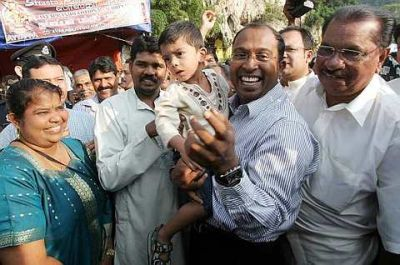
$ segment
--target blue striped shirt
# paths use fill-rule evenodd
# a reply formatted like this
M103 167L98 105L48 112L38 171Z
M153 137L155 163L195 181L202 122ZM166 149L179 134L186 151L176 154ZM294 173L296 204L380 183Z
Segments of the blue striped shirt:
M251 242L266 242L275 240L292 226L298 214L302 198L300 188L305 179L311 175L317 170L319 159L319 149L318 142L311 133L306 123L297 112L280 85L278 84L263 97L247 104L237 106L237 100L236 96L232 98L231 105L233 115L230 119L235 131L236 144L235 149L240 161L243 177L238 185L231 187L225 187L213 181L213 216L209 221L209 223L224 230L233 232L239 237Z

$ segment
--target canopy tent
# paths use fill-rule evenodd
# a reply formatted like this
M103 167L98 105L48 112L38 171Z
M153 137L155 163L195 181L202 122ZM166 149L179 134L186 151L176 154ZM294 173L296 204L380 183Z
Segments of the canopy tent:
M86 33L82 33L64 36L59 36L47 38L42 38L39 40L44 40L49 42L56 48L58 60L73 71L83 68L87 68L89 63L98 56L111 56L118 63L120 53L122 45L131 42L133 38L142 32L151 32L151 24L149 19L147 23L142 23L127 27L121 27ZM4 28L0 23L0 76L14 73L12 64L9 58L12 53L19 49L30 45L35 42L39 39L21 41L7 44ZM150 10L150 1L147 0L148 10Z

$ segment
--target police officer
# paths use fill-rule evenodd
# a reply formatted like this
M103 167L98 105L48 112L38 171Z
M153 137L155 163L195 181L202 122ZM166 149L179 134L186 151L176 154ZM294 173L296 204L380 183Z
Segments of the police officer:
M10 56L10 60L15 64L14 70L17 75L21 78L22 76L22 67L30 56L46 56L54 58L56 58L56 51L54 47L50 44L44 41L39 41L34 43L29 46L16 51Z

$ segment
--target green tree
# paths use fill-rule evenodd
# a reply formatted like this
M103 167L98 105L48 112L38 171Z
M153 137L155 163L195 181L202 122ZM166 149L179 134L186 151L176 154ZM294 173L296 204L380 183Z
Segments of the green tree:
M388 4L383 6L382 8L392 13L393 15L396 19L399 24L400 20L400 3L395 3L391 4Z
M348 5L358 4L360 0L316 0L315 3L315 7L313 11L312 9L306 17L304 22L305 26L312 28L321 28L325 20L326 19L331 15L339 8L343 6Z
M190 20L199 26L201 21L201 16L204 10L203 3L201 0L151 0L151 18L153 30L153 34L157 36L171 23L175 21L182 20Z

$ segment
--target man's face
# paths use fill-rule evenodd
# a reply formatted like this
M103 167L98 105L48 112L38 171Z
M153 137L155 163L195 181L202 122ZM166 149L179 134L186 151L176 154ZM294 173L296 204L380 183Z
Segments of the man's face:
M335 48L336 52L330 56L323 56L318 52L315 69L321 83L326 91L328 104L333 103L349 102L360 94L370 81L374 74L378 72L386 56L387 52L378 46L372 37L376 36L379 25L377 21L372 20L356 22L342 22L334 20L329 24L323 36L321 45L329 46ZM356 60L350 60L345 58L345 56L336 51L342 49L349 49L361 52L363 54Z
M259 28L249 28L244 30L238 34L235 41L233 44L233 53L231 63L231 80L235 88L241 104L245 104L262 97L277 84L278 74L279 69L278 42L272 31L266 27L261 27Z
M120 79L120 84L119 84L122 88L126 90L131 88L134 86L128 63L125 63L121 72Z
M82 74L82 75L75 77L74 78L75 84L75 88L76 92L80 98L81 99L83 100L86 99L93 97L95 93L94 87L91 80L89 75L87 74Z
M166 76L166 66L161 54L157 53L142 52L137 54L134 60L130 64L130 68L135 90L139 95L150 96L154 95L154 93L158 93L158 90L161 84L164 80Z
M48 82L61 88L62 92L61 100L63 104L64 103L66 99L67 95L67 85L65 79L63 70L61 66L57 65L48 65L48 64L36 69L34 68L33 68L29 70L30 76L30 78L35 79L40 79Z
M209 66L213 66L218 65L218 63L215 59L212 53L208 53L205 55L204 64L205 67Z
M309 69L308 65L312 58L312 51L304 48L303 40L300 32L294 30L290 30L292 31L285 32L281 35L284 40L285 44L285 51L283 60L281 62L281 76L283 80L288 81L292 81L297 80L301 78L309 73Z
M102 101L112 96L117 93L118 84L116 75L112 72L110 72L104 73L99 70L97 70L94 74L92 80L94 87L95 90L100 101Z

